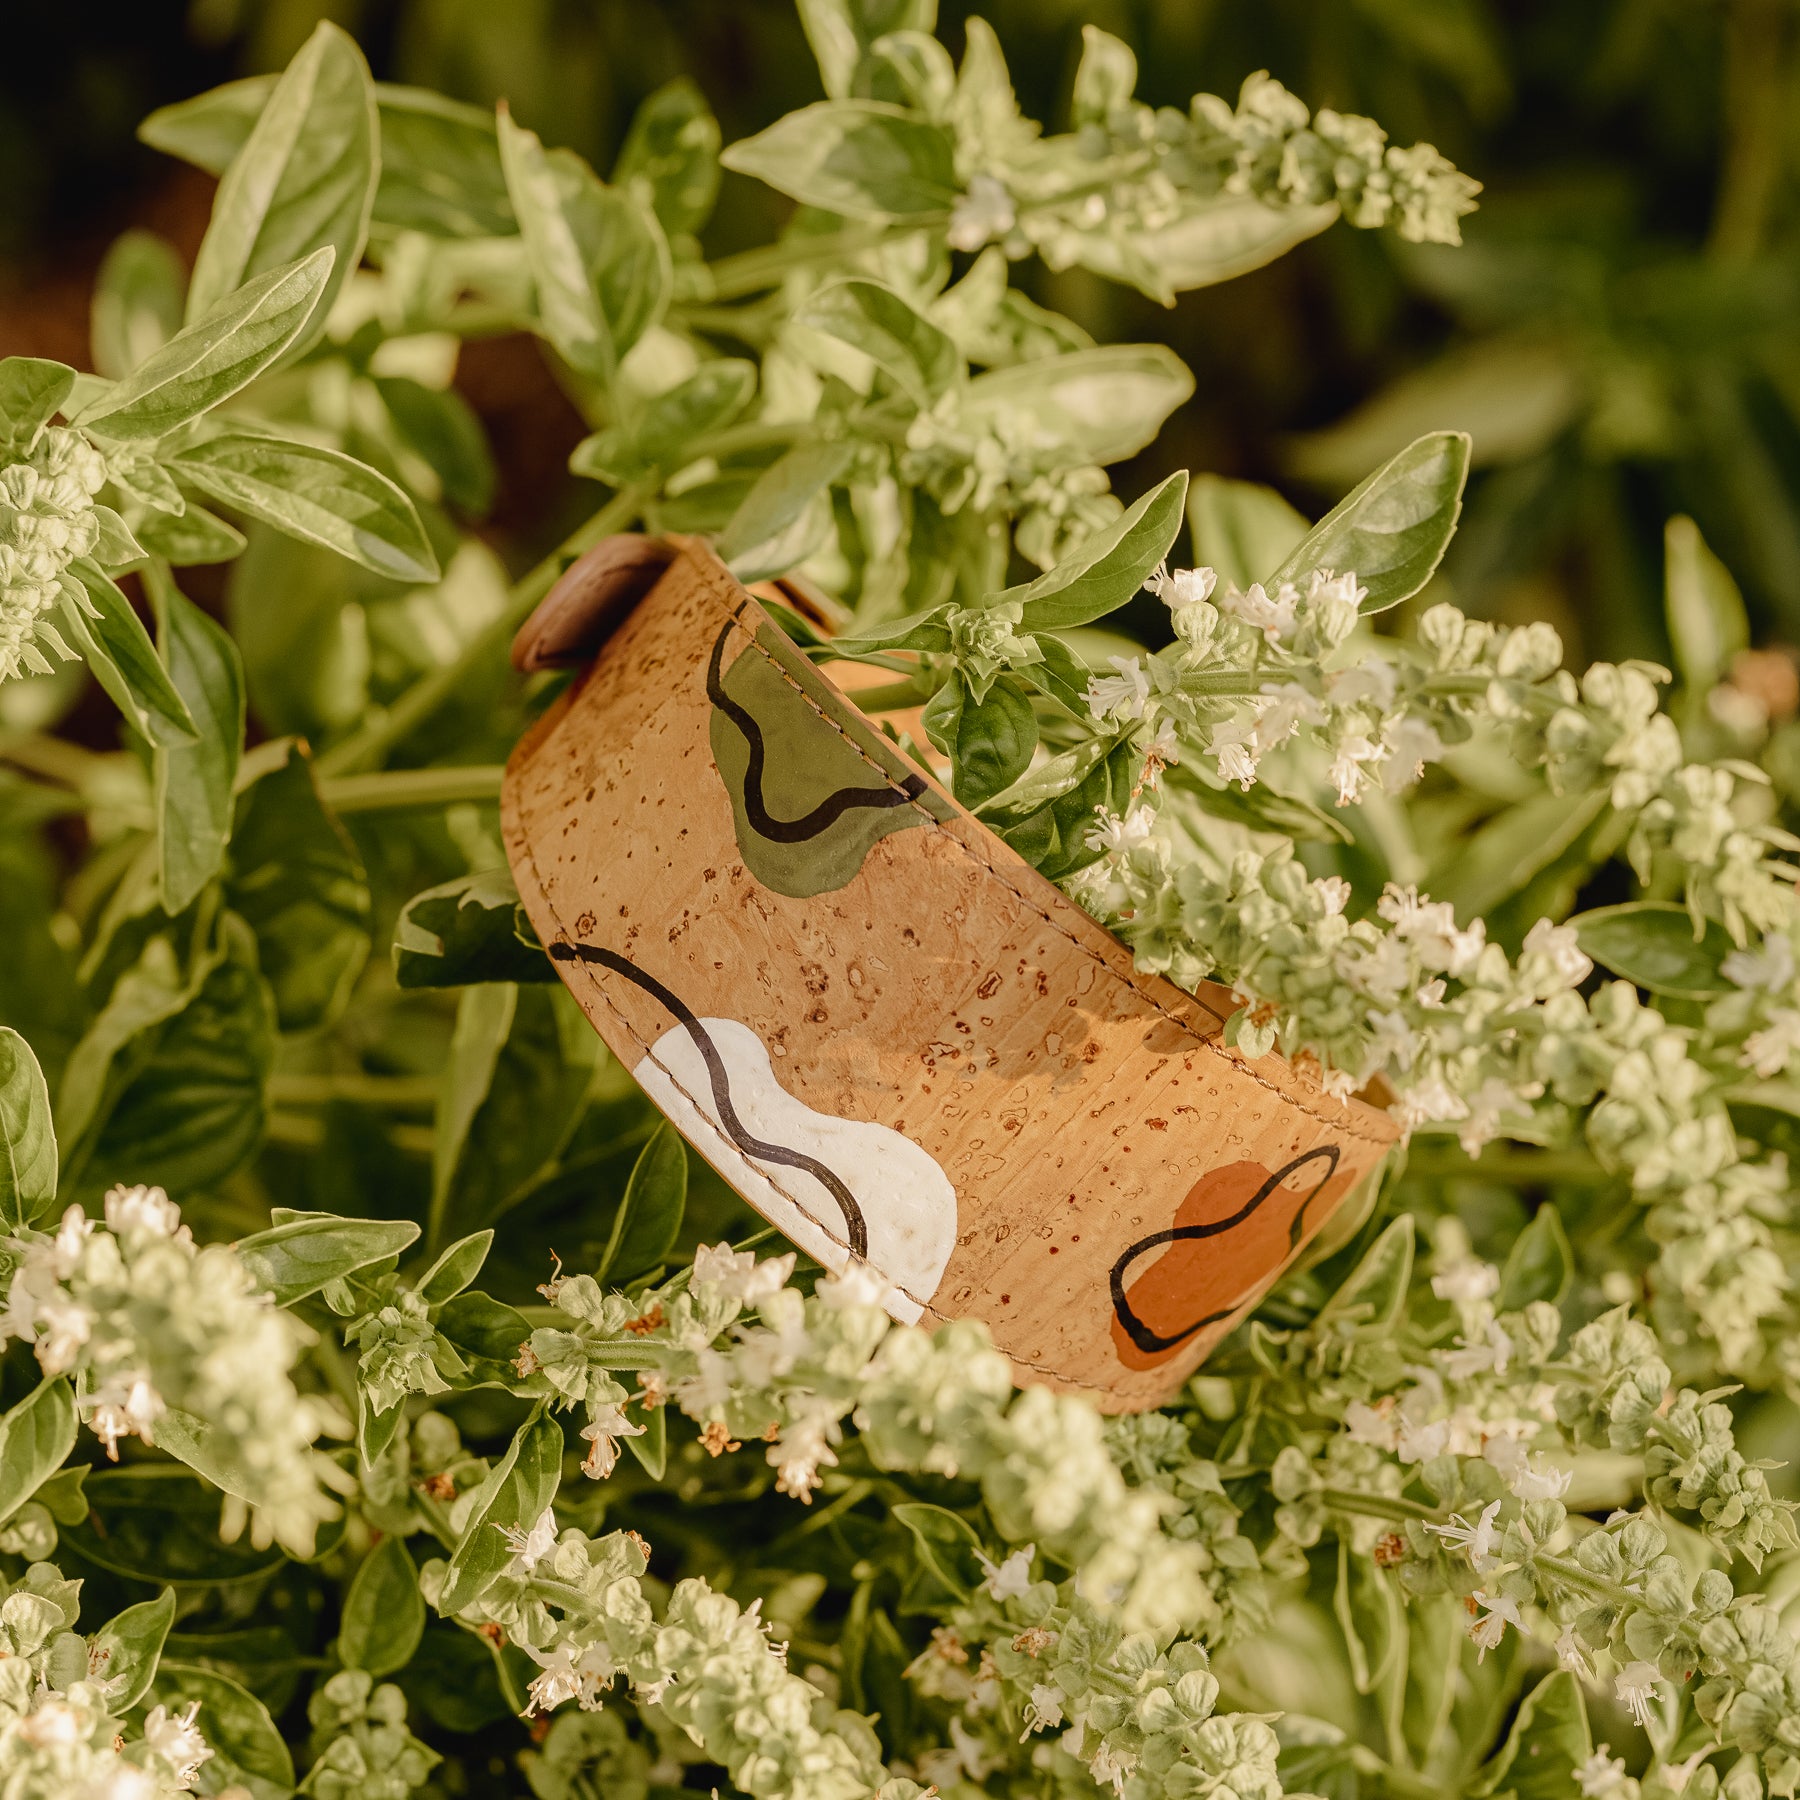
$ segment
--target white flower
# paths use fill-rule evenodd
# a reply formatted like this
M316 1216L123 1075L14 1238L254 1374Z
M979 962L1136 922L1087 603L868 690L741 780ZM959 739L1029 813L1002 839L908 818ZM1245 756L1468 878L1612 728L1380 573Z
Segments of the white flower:
M143 1731L144 1741L151 1751L170 1765L175 1784L181 1788L190 1785L199 1768L213 1754L195 1724L200 1703L193 1700L183 1712L171 1714L164 1705L158 1704L146 1715Z
M550 1710L581 1694L584 1683L577 1665L577 1650L566 1642L557 1645L547 1652L540 1652L528 1644L523 1646L539 1665L541 1672L529 1683L527 1715Z
M1404 1463L1426 1462L1444 1453L1449 1444L1450 1426L1448 1421L1414 1422L1403 1418L1395 1449L1398 1459Z
M1036 1684L1031 1689L1025 1715L1026 1735L1060 1726L1064 1719L1060 1690L1046 1684Z
M825 1466L835 1466L838 1462L830 1442L839 1434L835 1419L827 1409L802 1413L785 1425L767 1453L767 1461L777 1469L777 1490L810 1505L811 1493L821 1485L820 1469Z
M1636 1724L1647 1730L1650 1721L1649 1704L1665 1680L1656 1664L1642 1660L1635 1660L1625 1666L1616 1678L1615 1691L1617 1699L1626 1706Z
M535 1522L528 1529L515 1525L508 1525L500 1527L513 1554L513 1563L520 1574L531 1575L541 1560L555 1549L559 1535L552 1508L546 1506Z
M1227 783L1237 781L1246 792L1257 778L1257 757L1254 747L1256 736L1256 722L1253 718L1221 722L1213 727L1208 747L1209 752L1216 758L1221 779Z
M116 1234L139 1229L160 1236L175 1236L180 1228L180 1210L160 1188L140 1185L128 1187L114 1186L104 1197L105 1222Z
M1154 786L1164 768L1179 764L1181 745L1173 720L1164 718L1143 750L1144 762L1144 780Z
M1341 740L1327 772L1337 794L1337 805L1343 806L1356 803L1368 782L1370 770L1378 765L1385 753L1384 749L1364 735L1354 732Z
M148 1380L140 1376L125 1385L121 1397L99 1394L89 1396L92 1409L89 1426L104 1443L109 1460L117 1461L117 1442L124 1436L135 1436L147 1444L154 1443L152 1427L166 1409L161 1397Z
M1503 1595L1492 1596L1478 1592L1474 1597L1484 1611L1470 1626L1469 1635L1478 1648L1478 1662L1484 1660L1487 1650L1498 1647L1508 1623L1522 1631L1523 1625L1516 1603Z
M1426 1525L1427 1530L1443 1538L1448 1547L1466 1549L1471 1564L1478 1573L1485 1573L1496 1561L1493 1552L1499 1537L1493 1525L1502 1504L1497 1499L1485 1508L1473 1527L1461 1514L1452 1514L1448 1525Z
M1371 1030L1370 1051L1380 1066L1392 1065L1402 1071L1409 1071L1422 1042L1403 1012L1371 1010L1369 1020Z
M1431 1277L1431 1288L1436 1297L1463 1307L1489 1300L1498 1292L1501 1276L1499 1268L1491 1263L1473 1257L1459 1259Z
M1171 571L1164 564L1144 584L1147 590L1162 600L1173 614L1209 601L1216 587L1217 578L1215 570L1209 567Z
M991 174L980 171L971 177L967 190L953 204L945 239L950 249L965 252L977 251L989 242L1006 236L1014 227L1016 216L1010 195L1004 184Z
M1528 1111L1527 1102L1543 1092L1542 1082L1532 1082L1516 1087L1497 1077L1487 1077L1467 1098L1467 1116L1457 1133L1463 1151L1471 1157L1478 1155L1482 1147L1496 1135L1506 1115Z
M1440 1078L1432 1077L1414 1084L1401 1093L1391 1111L1403 1131L1410 1132L1424 1124L1450 1122L1468 1117L1467 1103Z
M1351 1441L1393 1451L1397 1447L1401 1424L1391 1410L1383 1411L1359 1401L1352 1401L1345 1408L1343 1423Z
M1525 1502L1560 1499L1568 1490L1573 1480L1573 1471L1553 1465L1544 1453L1538 1452L1527 1461L1522 1459L1509 1484L1515 1497Z
M1141 720L1145 717L1150 695L1149 679L1138 657L1111 656L1107 660L1116 672L1113 676L1090 676L1085 696L1093 719Z
M1791 939L1784 933L1774 932L1767 935L1757 950L1734 950L1721 961L1721 972L1739 988L1776 992L1787 990L1795 978L1795 959Z
M1334 875L1317 880L1313 885L1322 900L1326 916L1339 916L1343 914L1353 891L1349 882L1343 877Z
M1013 1551L997 1565L977 1551L977 1558L984 1572L983 1589L999 1602L1024 1596L1031 1586L1031 1566L1035 1551L1035 1544L1028 1544Z
M1426 763L1438 761L1447 749L1434 727L1416 715L1409 713L1389 721L1382 733L1382 746L1387 755L1382 765L1382 785L1386 794L1397 795L1421 779Z
M1112 854L1127 851L1148 841L1152 835L1156 814L1149 805L1140 805L1121 817L1110 813L1103 807L1095 807L1098 823L1087 831L1084 841L1088 848Z
M1472 1341L1459 1337L1456 1349L1441 1354L1440 1361L1446 1374L1453 1380L1465 1381L1476 1375L1491 1371L1498 1375L1504 1375L1512 1354L1512 1340L1497 1321L1490 1320L1486 1326L1485 1337Z
M892 1283L866 1262L851 1260L839 1274L822 1278L815 1287L815 1297L832 1310L847 1310L862 1307L884 1307L893 1288Z
M1609 1746L1603 1743L1580 1765L1573 1769L1574 1779L1584 1800L1605 1800L1619 1789L1625 1778L1626 1765L1623 1759L1612 1758L1609 1754Z
M1384 714L1392 705L1398 690L1398 673L1393 663L1372 653L1354 666L1334 673L1328 680L1328 692L1333 706L1346 707L1367 702Z
M696 1285L711 1285L747 1307L757 1305L784 1287L791 1276L795 1261L794 1253L758 1261L753 1251L734 1251L728 1243L712 1246L701 1245L696 1249L693 1266L693 1280Z
M1572 1626L1564 1626L1557 1638L1554 1646L1560 1668L1588 1680L1593 1680L1593 1669L1584 1644L1577 1636Z
M1262 630L1267 641L1273 645L1295 629L1299 594L1292 584L1284 583L1272 597L1260 582L1244 590L1229 588L1220 599L1223 610Z
M1593 970L1593 962L1580 948L1578 935L1572 927L1554 924L1551 920L1539 918L1527 933L1523 945L1524 958L1536 958L1553 978L1556 989L1571 989L1579 986Z
M1377 905L1378 914L1394 926L1396 936L1408 944L1424 966L1459 978L1475 965L1486 945L1486 923L1477 917L1466 930L1458 927L1450 903L1425 901L1414 888L1389 883Z
M1137 1766L1137 1755L1129 1749L1114 1747L1103 1742L1089 1763L1091 1775L1097 1784L1112 1786L1116 1794L1123 1795L1126 1780Z
M589 1441L590 1447L582 1465L584 1474L593 1479L603 1479L610 1475L618 1460L620 1438L644 1435L646 1428L628 1420L618 1404L608 1404L594 1410L589 1422L580 1433L582 1438Z
M1764 1029L1751 1033L1745 1040L1740 1061L1753 1069L1760 1079L1768 1079L1784 1072L1795 1053L1800 1050L1800 1010L1778 1007L1771 1010L1769 1025Z
M1259 758L1291 737L1303 723L1315 725L1323 723L1327 715L1315 696L1299 684L1291 683L1265 685L1255 726L1254 739Z

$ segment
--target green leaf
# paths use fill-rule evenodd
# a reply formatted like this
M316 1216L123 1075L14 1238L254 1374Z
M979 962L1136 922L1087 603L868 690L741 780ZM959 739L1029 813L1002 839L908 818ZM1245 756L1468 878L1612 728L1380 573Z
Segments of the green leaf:
M1581 947L1596 963L1653 994L1699 1000L1732 991L1732 985L1721 971L1721 963L1734 947L1728 933L1716 921L1706 920L1697 938L1694 921L1685 908L1671 902L1637 901L1588 911L1570 918Z
M572 151L546 151L536 135L515 124L503 107L499 116L501 158L537 292L539 319L545 336L572 367L609 384L622 358L644 331L659 321L668 301L672 277L667 242L653 214L631 193L608 187Z
M108 1684L108 1705L114 1713L125 1714L138 1704L153 1682L175 1613L176 1596L173 1588L165 1586L156 1599L133 1605L120 1612L93 1637L96 1676Z
M396 1258L419 1237L419 1226L411 1220L346 1219L322 1212L289 1216L282 1222L237 1241L237 1250L259 1286L271 1294L278 1305L289 1306L335 1280Z
M377 376L374 383L402 439L437 473L446 501L471 517L485 516L492 504L497 477L484 430L474 410L454 389L432 388L408 377Z
M137 522L137 534L147 550L177 568L233 561L246 547L245 537L222 519L194 501L189 501L180 515L149 511Z
M88 656L96 677L123 713L152 745L189 744L198 739L198 727L163 664L145 628L122 591L90 557L73 561L64 582L78 582L86 597L88 611L72 596L64 606L64 617Z
M41 1486L34 1497L35 1501L44 1507L60 1526L80 1525L88 1516L89 1506L84 1491L85 1482L92 1470L88 1465L79 1464L60 1470Z
M359 1386L357 1397L358 1424L357 1443L361 1467L369 1470L381 1459L407 1422L407 1409L403 1399L397 1400L381 1413L373 1411L369 1392L366 1387Z
M111 245L97 275L91 307L91 338L95 370L109 381L127 376L175 335L181 326L186 275L181 259L167 242L149 232L133 229L124 233Z
M862 632L847 632L831 640L834 653L849 657L890 649L907 649L943 654L952 648L952 640L946 621L947 606L938 606L881 623Z
M70 1523L63 1536L83 1560L135 1582L173 1585L180 1591L263 1580L287 1559L279 1545L255 1546L247 1534L229 1545L219 1539L220 1495L177 1461L103 1467L89 1474L85 1492L90 1505L87 1521Z
M361 859L350 839L319 797L311 760L295 741L259 746L249 765L255 777L239 794L226 875L226 897L255 933L261 969L273 992L280 1029L287 1032L315 1029L340 1014L369 953L371 900Z
M600 1043L558 982L550 985L484 984L463 989L437 1111L433 1159L432 1240L489 1224L525 1195L536 1177L555 1159L581 1116Z
M242 666L235 645L223 628L189 602L170 579L153 565L143 578L158 624L158 646L171 680L195 722L198 736L191 744L157 745L154 754L154 778L158 821L161 887L164 906L172 915L186 908L221 868L230 834L234 791L244 738L245 704Z
M854 446L842 440L812 438L795 445L762 473L737 509L719 540L719 550L743 581L782 571L801 560L810 546L800 547L797 555L787 541L794 527L806 517L828 487L848 470L855 456Z
M328 245L301 259L263 272L223 295L205 313L151 355L130 374L80 410L80 423L108 437L123 440L158 439L214 408L272 366L301 337L330 283L335 252Z
M1704 695L1726 675L1735 656L1749 646L1749 625L1742 597L1730 573L1706 545L1693 519L1678 515L1665 524L1665 608L1676 673L1683 687L1696 695Z
M216 175L223 175L249 136L279 78L271 74L233 81L151 112L139 125L137 135L143 143Z
M1404 1653L1407 1636L1405 1610L1396 1584L1390 1581L1368 1556L1352 1552L1348 1544L1340 1541L1333 1609L1344 1636L1353 1685L1359 1693L1370 1694L1387 1674L1396 1655Z
M59 1377L44 1381L0 1419L0 1523L10 1518L58 1471L75 1446L78 1420L69 1381Z
M213 1793L235 1782L248 1789L252 1800L287 1800L295 1788L294 1768L287 1746L263 1704L243 1686L223 1674L196 1665L166 1658L161 1664L145 1698L174 1712L199 1702L197 1724L213 1754L205 1766L207 1784Z
M720 358L705 362L692 376L649 401L631 429L612 427L583 440L570 455L571 471L621 485L656 469L673 469L692 458L694 442L724 427L740 414L756 390L757 365L744 359Z
M480 1597L504 1569L512 1555L504 1528L529 1527L554 1500L561 1473L564 1445L562 1429L552 1417L538 1415L520 1428L501 1461L490 1473L472 1502L464 1532L451 1558L438 1604L439 1613L450 1617Z
M394 482L370 467L338 451L249 432L225 432L178 454L168 465L181 481L298 539L321 546L393 580L421 585L439 578L438 562L411 500Z
M897 31L931 32L936 24L936 0L799 0L799 14L806 37L820 68L822 82L827 94L836 99L849 95L858 64L877 40Z
M755 178L798 201L858 220L881 221L934 220L949 212L959 194L952 141L945 128L880 102L839 99L817 103L787 114L763 132L728 146L720 158L724 167Z
M1574 1255L1555 1207L1547 1203L1540 1206L1525 1229L1517 1236L1506 1260L1496 1304L1499 1311L1516 1311L1537 1300L1559 1305L1568 1289L1574 1273Z
M484 1229L461 1238L447 1248L414 1284L415 1290L429 1307L442 1305L467 1288L479 1273L491 1247L494 1235L493 1229Z
M503 866L460 877L415 895L399 911L392 950L396 981L401 988L459 987L482 982L554 982L558 977L544 950L520 936L526 927L511 872Z
M627 1409L632 1421L645 1427L641 1433L624 1439L625 1445L653 1481L661 1481L665 1475L667 1463L668 1431L667 1423L668 1407L644 1408L632 1402Z
M859 278L837 282L814 295L795 315L795 322L844 342L873 360L922 411L964 378L964 359L949 336L912 308L898 293L880 283Z
M1186 472L1177 472L1146 494L1110 526L1085 538L1079 548L1034 581L1005 591L999 600L1024 602L1022 630L1029 632L1065 629L1086 624L1113 611L1132 598L1166 557L1182 524L1187 482Z
M377 82L375 89L380 123L379 176L371 222L387 231L414 231L449 239L506 237L518 230L501 168L493 112L414 87Z
M922 1562L958 1600L967 1601L984 1579L981 1563L982 1542L971 1526L958 1514L936 1505L909 1502L893 1505L892 1516L910 1532Z
M971 380L956 414L964 428L977 431L989 429L1032 442L1041 456L1053 449L1070 463L1110 464L1134 455L1153 441L1168 417L1194 393L1193 375L1173 352L1160 345L1127 344L1080 350L985 373Z
M1337 206L1268 205L1251 194L1178 197L1174 216L1149 229L1102 229L1073 234L1069 247L1078 265L1116 281L1134 286L1162 305L1173 305L1177 294L1221 283L1262 267L1329 227L1339 216Z
M1075 75L1071 109L1073 123L1078 127L1087 124L1104 124L1111 112L1133 100L1138 80L1137 58L1128 44L1091 24L1082 27L1083 50Z
M654 91L637 109L611 176L614 186L642 185L666 234L672 237L698 232L712 213L720 178L720 127L698 88L687 78L679 78Z
M444 1305L436 1319L438 1333L453 1345L487 1379L504 1379L513 1375L512 1365L531 1334L531 1327L521 1313L481 1291L460 1293Z
M1203 473L1193 479L1187 498L1194 566L1215 568L1221 583L1244 589L1268 577L1305 537L1309 528L1307 519L1271 488Z
M101 1127L79 1172L88 1183L141 1179L178 1192L224 1180L255 1148L263 1131L266 1081L273 1063L275 1023L267 986L258 970L255 941L241 918L227 912L218 922L215 950L196 960L197 988L169 996L170 1010L131 1035L107 1072L107 1102Z
M16 1233L46 1213L55 1202L58 1171L57 1149L46 1081L28 1041L9 1027L0 1027L0 1224Z
M1581 1686L1573 1674L1560 1669L1545 1677L1523 1697L1503 1746L1466 1790L1474 1800L1502 1789L1515 1800L1563 1800L1580 1789L1576 1773L1592 1756L1593 1748Z
M985 698L978 702L966 695L956 717L952 783L957 799L972 808L1003 792L1026 772L1038 742L1038 723L1032 704L1021 683L1006 674L994 680Z
M688 1178L687 1147L671 1124L661 1124L640 1152L615 1215L604 1251L595 1272L595 1280L619 1285L662 1263L679 1234L686 1205Z
M1457 525L1470 456L1470 439L1462 432L1436 432L1421 438L1368 477L1316 525L1268 579L1271 584L1290 582L1303 588L1313 570L1353 571L1367 592L1361 611L1369 615L1399 604L1423 588L1437 568Z
M76 370L58 362L26 357L0 358L0 444L10 461L28 454L44 425L62 409L75 383Z
M1412 1215L1402 1214L1383 1230L1320 1313L1320 1321L1355 1318L1364 1332L1382 1332L1392 1328L1404 1301L1413 1268L1415 1236Z
M187 304L187 319L197 321L248 280L329 247L335 258L306 330L293 341L299 349L321 334L337 295L359 264L367 234L378 174L378 129L373 85L361 51L347 33L327 22L319 25L282 74L244 144L224 174L215 197L211 221L196 258Z
M414 1563L403 1537L391 1536L382 1540L362 1561L345 1595L337 1647L344 1667L362 1669L377 1677L393 1673L409 1663L423 1634L427 1612Z

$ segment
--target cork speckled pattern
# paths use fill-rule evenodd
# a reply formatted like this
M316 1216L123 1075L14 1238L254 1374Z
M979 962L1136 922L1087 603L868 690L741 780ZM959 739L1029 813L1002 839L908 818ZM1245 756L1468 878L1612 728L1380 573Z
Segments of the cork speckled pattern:
M512 755L502 796L505 839L525 909L594 1027L700 1152L763 1214L830 1268L865 1259L892 1284L891 1310L904 1319L980 1318L1025 1378L1087 1391L1111 1410L1154 1405L1178 1386L1378 1162L1396 1135L1380 1110L1335 1100L1274 1055L1247 1064L1219 1042L1223 1011L1132 969L1129 953L898 753L797 653L703 544L678 540L679 555Z

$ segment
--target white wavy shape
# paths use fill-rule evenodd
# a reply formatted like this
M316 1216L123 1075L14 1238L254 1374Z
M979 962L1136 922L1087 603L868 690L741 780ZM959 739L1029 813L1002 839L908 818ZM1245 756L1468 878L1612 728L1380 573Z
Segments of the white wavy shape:
M957 1205L955 1188L930 1154L900 1133L877 1123L847 1120L814 1110L786 1091L775 1076L767 1049L755 1033L734 1019L700 1019L727 1072L731 1104L746 1131L760 1140L799 1151L827 1166L854 1196L865 1218L869 1264L893 1285L884 1304L903 1323L916 1323L941 1280L955 1240ZM724 1131L714 1105L706 1063L685 1027L667 1031L633 1070L634 1077L662 1112L753 1205L822 1266L839 1273L849 1264L842 1210L825 1186L811 1173L782 1164L760 1165L741 1152Z

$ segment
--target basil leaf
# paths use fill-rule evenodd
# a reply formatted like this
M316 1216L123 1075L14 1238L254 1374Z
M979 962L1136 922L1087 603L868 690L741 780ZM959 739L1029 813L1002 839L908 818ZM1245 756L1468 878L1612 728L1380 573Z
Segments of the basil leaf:
M95 370L108 380L119 380L136 369L180 331L186 276L181 260L167 242L147 231L132 229L117 238L107 252L97 276L91 308L90 332Z
M617 1285L631 1280L663 1262L680 1232L687 1197L688 1171L686 1146L672 1125L661 1124L638 1156L612 1222L608 1239L594 1278Z
M403 441L430 465L441 483L446 502L472 517L484 516L492 505L497 476L484 430L472 407L453 389L435 389L407 377L376 376L375 385Z
M1570 918L1582 950L1603 967L1651 993L1689 999L1704 999L1732 991L1732 985L1722 972L1721 964L1734 947L1728 933L1715 921L1705 920L1701 935L1696 939L1694 922L1685 907L1671 902L1637 901L1589 911Z
M537 291L538 311L544 335L575 369L610 383L621 359L648 327L659 321L668 301L672 278L667 242L653 214L632 193L605 186L582 160L566 150L546 151L536 135L515 124L503 107L498 121L501 159Z
M737 509L720 538L719 548L741 580L752 580L784 569L803 559L805 548L796 555L787 540L796 526L804 522L831 485L848 470L855 454L853 445L837 439L812 439L796 445L762 472Z
M479 1273L492 1244L494 1232L489 1229L470 1234L450 1245L414 1284L415 1291L430 1306L442 1305L466 1289Z
M107 1682L109 1707L116 1713L127 1713L139 1702L152 1684L175 1614L175 1589L165 1586L158 1598L128 1607L113 1617L93 1639L93 1655L96 1677Z
M62 409L74 386L76 371L60 362L24 357L0 358L0 445L10 461L28 455L43 426Z
M1166 419L1194 393L1193 375L1173 352L1160 345L1125 344L1084 349L984 373L971 380L956 413L964 428L1016 432L1047 449L1053 447L1072 462L1108 464L1133 456L1156 437Z
M272 1295L278 1305L289 1306L333 1281L397 1257L419 1237L419 1227L413 1221L347 1219L322 1212L288 1215L282 1222L237 1241L237 1251L258 1283Z
M392 951L396 980L402 988L456 987L482 982L555 982L556 970L540 947L522 940L523 916L510 872L503 867L464 876L417 894L400 910Z
M1178 471L1141 498L1110 526L1086 539L1078 549L1034 581L1005 591L1000 600L1023 602L1022 631L1063 630L1088 623L1117 609L1137 593L1148 576L1164 561L1183 520L1188 476Z
M1665 524L1665 612L1675 668L1683 688L1696 697L1704 696L1726 675L1736 654L1749 647L1750 630L1742 596L1731 574L1707 546L1692 518L1677 516Z
M1542 1204L1516 1239L1506 1259L1495 1307L1500 1311L1520 1311L1534 1300L1559 1305L1573 1277L1573 1253L1555 1206Z
M1466 433L1446 431L1423 436L1368 477L1317 524L1268 578L1271 587L1288 581L1302 587L1315 569L1354 574L1368 592L1360 610L1369 615L1397 605L1422 589L1434 573L1456 528L1472 445Z
M701 93L692 81L679 77L653 92L637 109L611 175L614 186L643 185L655 213L669 237L698 233L712 213L720 180L720 127Z
M248 1790L252 1800L285 1800L294 1792L295 1778L291 1756L265 1705L231 1678L195 1664L164 1659L145 1698L175 1713L198 1701L197 1725L213 1754L205 1766L211 1791L236 1783Z
M44 1381L0 1419L0 1523L10 1518L56 1473L74 1448L77 1432L77 1415L68 1380L58 1377Z
M144 580L157 619L159 646L172 681L196 723L198 735L192 744L157 745L153 754L162 898L169 913L182 912L220 869L231 830L235 784L244 737L245 699L241 661L228 633L184 597L170 579L152 565Z
M302 334L331 281L335 251L328 245L301 259L258 275L220 298L211 309L153 353L138 368L80 411L80 423L109 437L123 440L158 439L229 398L274 364Z
M389 579L417 585L437 580L438 562L411 500L392 480L340 451L248 432L226 432L180 453L167 464L181 481L290 535L331 550Z
M178 516L163 512L148 512L137 522L136 531L145 548L174 567L215 564L234 560L246 547L246 539L235 528L191 499Z
M344 1599L337 1650L344 1667L362 1669L377 1677L393 1673L408 1664L423 1634L427 1611L419 1586L416 1569L403 1537L389 1536L374 1547L359 1566Z
M807 40L819 65L824 89L834 100L849 95L858 64L878 39L896 31L931 31L936 23L936 0L799 0L798 11Z
M869 222L937 220L950 210L960 193L951 138L944 128L895 107L874 102L842 99L816 103L788 114L760 133L730 145L721 156L723 167L755 178L804 204Z
M226 170L215 197L211 221L196 258L187 303L188 321L197 321L253 276L291 264L325 246L335 253L326 282L293 348L302 348L322 333L336 297L359 263L368 229L378 170L378 129L373 85L361 51L348 34L327 21L318 26L278 80L242 148Z
M518 1430L500 1463L492 1470L474 1499L462 1537L450 1560L437 1608L442 1615L451 1617L482 1595L512 1559L505 1528L530 1527L554 1499L560 1477L564 1445L562 1429L552 1417L536 1415Z
M919 408L925 409L965 377L964 359L949 336L913 309L898 293L880 283L860 278L839 282L822 290L797 311L795 322L844 342L873 360Z
M978 702L966 695L956 721L953 783L957 800L973 808L1008 788L1025 773L1038 743L1038 720L1024 688L1012 676L1002 675L993 682L985 698Z
M86 595L86 609L72 594L64 606L64 617L88 658L98 680L131 723L154 745L191 745L199 736L197 725L160 659L146 629L122 591L90 557L73 561L65 579L65 594L74 581Z
M58 1168L57 1149L46 1082L36 1057L26 1039L9 1027L0 1027L0 1224L16 1233L50 1210L56 1196Z

